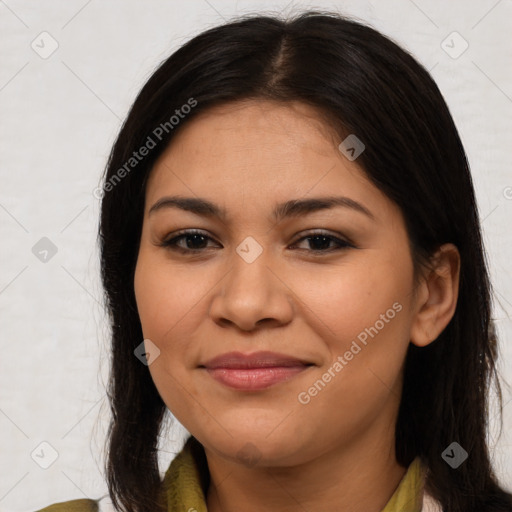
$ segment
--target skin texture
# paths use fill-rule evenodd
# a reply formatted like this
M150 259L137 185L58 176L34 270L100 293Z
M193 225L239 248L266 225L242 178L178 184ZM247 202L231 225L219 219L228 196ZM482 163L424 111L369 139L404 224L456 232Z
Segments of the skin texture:
M417 290L413 288L413 264L403 217L398 207L368 180L355 161L351 162L337 149L340 142L310 105L251 100L213 108L185 124L153 168L147 187L145 213L134 283L138 309L145 337L160 349L160 355L148 366L156 387L170 411L205 447L212 482L206 498L209 512L325 510L380 512L406 472L395 460L394 430L401 392L403 364L409 342L424 347L438 336L453 316L457 299L459 260L457 249L449 243L439 248L436 272L425 271ZM251 353L261 350L281 352L315 364L293 378L258 392L236 391L214 380L198 365L215 356L232 351ZM348 207L337 207L275 222L270 215L275 205L288 200L332 196L346 196L368 208L375 219ZM307 404L297 399L325 374L365 329L375 326L382 314L388 320L347 363ZM226 210L226 219L212 218L171 207L148 212L161 197L172 195L206 198ZM209 238L197 241L182 238L177 245L197 252L189 256L159 245L185 229L197 229ZM250 264L235 249L250 235L264 251ZM337 243L304 239L318 233L349 241L355 246L335 250ZM385 312L402 306L392 319Z

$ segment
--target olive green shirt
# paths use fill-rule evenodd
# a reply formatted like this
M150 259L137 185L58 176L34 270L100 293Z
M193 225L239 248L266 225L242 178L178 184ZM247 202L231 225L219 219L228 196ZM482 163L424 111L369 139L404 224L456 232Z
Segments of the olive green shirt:
M168 512L181 512L195 509L198 512L207 512L206 503L206 493L209 483L209 477L204 450L198 441L191 436L187 441L183 449L172 461L165 475L163 483L165 491L167 508ZM381 512L422 512L424 473L418 457L412 462L391 498ZM53 504L36 512L101 512L98 500L86 499L80 499Z

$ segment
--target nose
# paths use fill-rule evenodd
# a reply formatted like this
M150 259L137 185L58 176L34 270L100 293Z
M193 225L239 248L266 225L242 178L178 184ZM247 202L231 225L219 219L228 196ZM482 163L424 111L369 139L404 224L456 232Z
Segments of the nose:
M232 258L233 264L225 277L216 289L210 308L210 314L213 320L223 327L233 325L244 331L251 331L257 329L258 325L273 326L281 326L290 322L293 317L293 296L292 291L278 271L266 256L264 251L255 261L247 262L235 252Z

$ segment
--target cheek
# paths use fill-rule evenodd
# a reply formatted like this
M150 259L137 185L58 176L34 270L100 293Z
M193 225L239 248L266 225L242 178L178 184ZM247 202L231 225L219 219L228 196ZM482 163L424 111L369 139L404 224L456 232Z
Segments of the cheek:
M295 278L294 289L304 305L300 313L305 317L313 336L318 340L322 340L325 357L323 366L311 381L312 387L319 378L317 387L323 395L312 408L329 407L328 395L334 393L337 397L330 397L349 411L359 410L364 403L368 405L367 413L372 414L373 405L377 407L379 401L383 403L393 387L397 384L409 342L410 314L410 295L412 284L412 262L405 256L389 258L373 253L353 264L340 265L314 273L303 273L301 279Z
M144 337L151 340L160 350L160 355L149 368L157 386L167 378L166 387L176 388L187 379L186 372L192 369L197 363L200 346L190 341L199 337L197 330L202 326L207 315L207 297L218 280L218 276L213 276L211 270L197 266L193 268L181 267L171 264L161 255L152 253L150 249L141 249L134 277L134 286L138 312ZM170 394L167 390L162 396Z
M376 326L378 331L397 334L403 319L407 315L403 312L408 303L412 284L412 266L404 256L399 260L386 259L376 252L343 264L320 268L311 267L299 273L291 274L283 279L289 282L298 299L297 303L302 309L301 314L306 316L325 333L324 339L331 340L328 344L337 345L336 349L342 349L347 341L356 338L360 333L363 340L366 330Z
M204 284L190 281L190 275L164 263L142 249L138 260L134 278L134 286L138 312L142 327L144 338L149 339L159 348L160 354L148 367L155 386L166 405L182 424L187 424L187 414L181 415L190 408L190 400L197 394L187 381L187 358L191 359L192 354L189 341L191 333L194 329L191 324L200 307L200 298L205 294Z
M401 370L408 346L409 304L406 300L409 292L407 274L403 274L404 278L383 278L383 267L378 268L364 265L360 268L352 267L345 272L340 268L321 278L310 279L306 276L297 284L297 293L307 304L300 313L307 316L306 322L319 350L325 354L324 363L299 390L294 400L300 402L299 411L309 416L304 428L310 428L312 436L316 430L323 429L343 431L348 438L370 425L385 410L390 415L399 394ZM332 427L325 427L326 417Z
M179 331L184 318L191 313L195 305L199 303L207 288L202 280L194 278L194 273L182 271L162 259L151 254L149 250L141 250L137 264L134 279L134 287L138 311L143 331L145 337L152 339L159 343L164 343L175 331Z

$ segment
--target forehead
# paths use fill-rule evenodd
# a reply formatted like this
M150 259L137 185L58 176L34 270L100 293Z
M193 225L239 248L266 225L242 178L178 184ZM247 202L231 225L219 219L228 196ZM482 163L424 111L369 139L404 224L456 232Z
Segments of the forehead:
M252 157L259 155L264 159L271 150L273 154L291 157L307 150L326 155L331 154L338 144L338 137L328 125L319 112L312 107L298 102L282 103L264 100L244 100L214 107L200 113L190 121L185 123L172 141L166 152L178 157L179 151L187 151L187 158L192 155L218 157L229 156L231 161L242 160L248 152Z
M314 108L298 102L286 104L261 100L252 100L218 106L201 113L183 125L169 146L157 161L151 173L146 192L148 205L164 194L177 194L217 198L227 205L243 195L242 202L273 202L306 196L329 195L336 193L349 195L355 200L373 203L385 200L379 190L368 180L356 161L349 161L338 149L339 137Z

